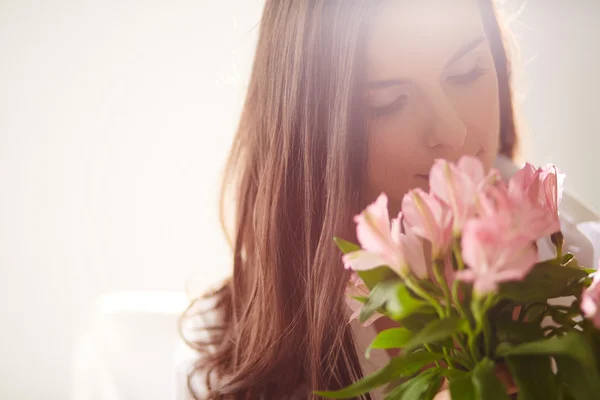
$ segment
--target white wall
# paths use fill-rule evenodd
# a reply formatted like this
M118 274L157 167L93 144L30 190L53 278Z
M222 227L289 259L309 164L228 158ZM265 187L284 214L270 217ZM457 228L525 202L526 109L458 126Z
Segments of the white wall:
M538 164L551 162L559 166L567 175L566 185L596 209L600 209L600 191L596 188L600 180L600 169L597 164L600 145L600 47L600 30L598 23L600 16L600 2L593 0L560 1L556 0L529 0L519 20L514 23L515 30L522 36L522 48L526 75L521 89L526 95L522 110L530 131L529 159Z
M225 274L229 265L216 214L218 176L236 124L243 97L243 82L249 69L261 6L261 1L69 1L36 2L0 0L0 234L0 399L66 399L69 377L70 349L81 314L98 295L119 289L182 290L189 277L200 271L207 282Z
M218 175L236 123L251 58L262 0L181 1L80 1L28 2L21 0L1 0L0 5L0 316L0 399L66 399L68 391L71 344L82 313L98 295L120 289L181 290L193 274L209 282L227 273L227 254L216 217ZM537 57L526 66L528 96L523 106L533 138L531 159L537 163L554 161L569 174L568 184L596 207L600 209L600 193L593 190L600 173L594 163L600 139L597 95L600 91L600 50L595 43L600 35L594 23L600 16L600 5L590 0L569 1L531 0L521 19L530 29L517 29L523 35L525 58Z

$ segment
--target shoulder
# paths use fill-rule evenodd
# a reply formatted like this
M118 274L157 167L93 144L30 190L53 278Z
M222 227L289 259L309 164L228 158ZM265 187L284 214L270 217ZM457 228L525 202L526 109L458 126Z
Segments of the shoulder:
M565 191L559 209L559 213L562 231L565 238L566 250L574 254L577 258L580 264L588 268L597 268L598 262L600 258L600 217L597 212L575 195L569 191Z
M218 296L210 296L197 299L190 306L181 319L181 333L175 351L174 357L176 380L177 400L186 400L190 398L188 384L188 380L191 384L195 393L201 397L207 394L206 377L206 372L196 369L201 365L203 358L217 350L216 343L220 342L221 331L219 328L224 321L224 313L218 305Z

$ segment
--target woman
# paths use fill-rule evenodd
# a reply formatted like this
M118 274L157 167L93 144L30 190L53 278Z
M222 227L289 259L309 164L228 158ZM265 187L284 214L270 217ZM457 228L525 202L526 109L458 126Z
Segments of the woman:
M390 356L384 352L365 361L362 350L377 331L389 327L392 321L380 319L373 330L349 324L344 292L348 276L340 264L340 256L331 239L336 236L354 239L352 217L382 192L389 194L391 215L398 212L403 195L415 186L427 189L429 168L437 157L455 161L465 154L477 156L489 169L499 156L511 160L517 151L517 130L514 118L510 82L510 66L503 35L492 0L267 0L261 22L260 35L245 105L225 175L223 201L234 203L232 224L233 276L221 288L195 302L183 320L183 335L194 351L193 360L183 374L190 377L181 398L310 399L312 390L341 388L382 366ZM378 392L364 398L381 398Z

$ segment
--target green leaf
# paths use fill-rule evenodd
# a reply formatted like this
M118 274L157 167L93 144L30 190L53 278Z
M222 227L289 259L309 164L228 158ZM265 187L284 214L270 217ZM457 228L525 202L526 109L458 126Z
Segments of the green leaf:
M442 382L442 378L435 372L426 371L411 380L412 384L404 392L402 398L406 400L418 399L423 400L432 400L440 389Z
M580 268L580 266L577 260L572 253L568 253L564 255L564 256L561 263L563 267L564 266L571 268Z
M320 396L342 399L352 398L368 392L391 381L400 377L410 375L418 371L425 366L443 358L443 354L424 352L416 352L399 357L393 358L386 366L372 374L367 376L347 387L337 391L319 391L314 393Z
M412 332L405 328L394 328L381 331L376 337L367 349L365 354L368 359L370 357L370 353L372 349L383 349L400 348L404 347L413 334Z
M500 285L499 294L501 298L511 299L518 302L527 303L539 301L546 301L547 299L574 295L579 295L582 290L582 285L578 282L587 276L587 273L581 269L561 266L556 260L550 260L545 262L536 264L523 281L508 282Z
M368 288L372 291L377 284L384 281L389 280L397 280L398 275L386 266L382 266L370 270L358 271L356 272L363 281Z
M431 400L437 394L442 383L442 378L437 371L428 370L402 384L385 396L384 400L410 400L414 399L425 400Z
M456 379L464 377L468 375L470 376L470 372L464 370L456 369L441 369L440 374L440 375L444 377L449 378L450 381L454 379Z
M520 400L536 400L540 399L549 400L558 399L558 388L556 382L556 377L552 371L550 358L545 356L511 356L506 358L506 363L517 386Z
M433 321L422 330L412 337L410 341L404 346L405 351L409 351L422 345L437 342L445 339L465 329L467 322L459 318L451 317Z
M401 320L419 311L425 310L430 307L426 302L412 297L409 291L403 283L396 285L395 291L395 295L388 298L386 305L386 309L392 319L397 320Z
M420 310L416 313L404 318L400 321L401 325L413 332L417 332L423 329L430 323L433 321L438 320L439 317L435 311L432 307L428 307Z
M464 375L450 380L449 389L450 389L451 399L458 400L476 400L475 393L475 388L470 374L466 374Z
M588 274L591 274L597 272L597 270L592 268L581 268L582 270Z
M498 356L502 356L506 357L511 356L567 356L577 361L587 367L595 367L595 361L593 357L591 348L581 333L575 332L570 332L561 337L556 337L525 343L515 346L505 343L501 343L498 347L496 352Z
M335 236L334 241L343 254L347 254L351 252L357 251L361 249L362 248L358 245L342 239L336 237Z
M600 330L596 329L591 320L586 320L582 322L583 326L582 326L584 334L587 340L591 347L593 352L593 356L596 361L596 367L600 372Z
M459 364L470 370L473 366L474 364L471 358L466 355L468 354L457 351L455 351L455 355L450 357L451 361L457 364ZM455 370L451 370L449 371L453 371Z
M600 375L595 367L588 367L567 356L555 356L558 372L559 380L567 386L567 390L575 400L593 400L598 399L600 392Z
M531 306L526 310L525 317L524 319L527 321L537 321L539 317L541 322L542 315L545 311L546 310L546 306L538 303Z
M484 358L479 364L477 364L472 372L472 380L475 391L475 399L496 400L510 400L505 387L496 375L494 362L488 358Z
M384 306L387 301L395 297L398 285L403 285L398 279L393 281L384 281L380 282L374 287L365 303L364 303L359 315L359 321L364 322L374 313Z
M496 326L496 336L499 341L509 343L514 345L539 340L544 338L544 334L543 330L538 323L532 322L519 322L510 320L510 321L503 320L498 322Z

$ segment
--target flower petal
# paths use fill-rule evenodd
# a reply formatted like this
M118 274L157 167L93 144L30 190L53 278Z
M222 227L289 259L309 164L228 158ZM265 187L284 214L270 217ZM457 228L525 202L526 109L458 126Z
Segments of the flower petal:
M346 254L342 258L343 262L346 269L351 269L355 271L369 270L381 266L388 264L388 260L385 259L381 254L364 250L359 250Z

